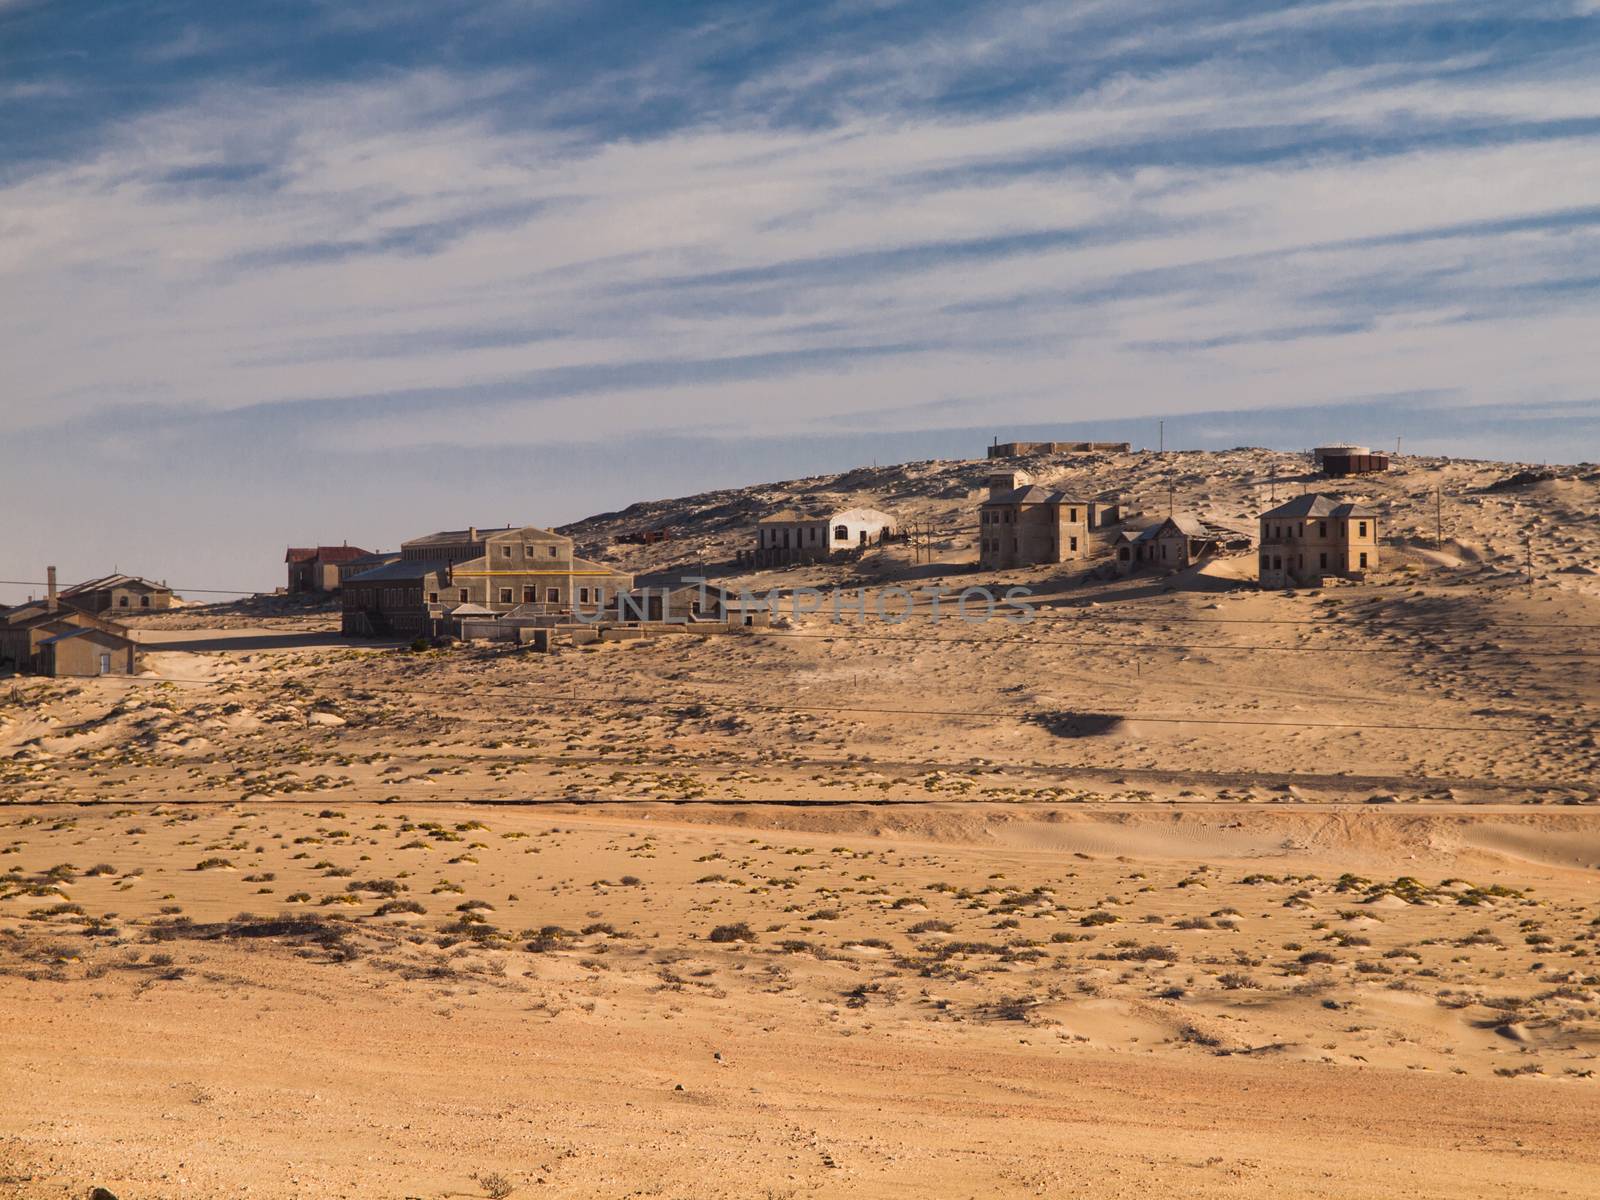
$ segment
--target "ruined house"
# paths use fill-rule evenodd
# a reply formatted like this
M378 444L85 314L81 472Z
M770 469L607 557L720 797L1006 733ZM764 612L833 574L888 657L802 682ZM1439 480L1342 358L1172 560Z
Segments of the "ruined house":
M980 506L979 520L980 564L986 568L1001 569L1065 562L1086 557L1090 550L1090 531L1116 521L1118 508L1114 503L1073 498L1061 491L1044 488L1032 483L1024 472L995 471L987 477L987 497Z
M1114 564L1118 575L1127 575L1145 569L1176 571L1195 565L1218 551L1235 535L1190 514L1174 514L1137 532L1124 530L1118 537L1114 549Z
M810 512L787 510L771 514L758 522L754 561L756 566L772 566L795 562L818 561L885 542L897 532L894 516L874 508L862 507Z
M359 547L344 544L339 546L289 547L286 552L287 588L288 594L331 593L341 590L342 581L340 567L369 557L371 552Z
M1379 528L1377 512L1368 506L1320 494L1305 494L1260 515L1259 578L1262 587L1316 586L1327 576L1359 579L1379 565Z
M93 613L167 610L172 606L173 592L166 584L124 574L113 574L77 584L61 591L59 597L61 603L80 610Z
M54 676L128 675L137 673L141 662L138 647L124 626L87 610L67 606L55 587L55 568L50 568L48 598L0 610L0 670Z

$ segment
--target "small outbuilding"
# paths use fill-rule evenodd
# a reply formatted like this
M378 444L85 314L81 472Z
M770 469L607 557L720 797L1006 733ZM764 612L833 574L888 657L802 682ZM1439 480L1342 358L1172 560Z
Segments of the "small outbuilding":
M34 660L34 673L47 676L61 677L124 676L137 674L139 667L138 645L129 636L107 629L90 626L86 627L64 627L58 632L41 639Z

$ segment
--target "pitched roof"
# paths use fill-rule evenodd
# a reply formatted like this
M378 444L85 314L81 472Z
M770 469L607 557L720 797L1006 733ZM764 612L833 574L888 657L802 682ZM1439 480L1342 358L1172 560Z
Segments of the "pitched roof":
M101 629L93 626L86 626L69 629L48 638L42 640L41 645L52 645L71 639L85 636L96 635L131 644L132 639L112 630Z
M486 536L516 530L529 530L536 534L559 538L563 536L541 527L508 525L504 526L478 526L465 529L441 531L406 540L402 545L406 547L429 545L456 545L485 540Z
M1046 489L1037 485L1028 485L990 496L983 505L1058 504L1072 504L1086 506L1088 502L1072 497L1061 491Z
M1318 493L1308 493L1294 498L1287 502L1261 514L1262 519L1377 517L1376 511L1358 502L1341 502L1337 498Z
M58 622L71 625L93 627L120 634L127 633L126 627L119 623L75 607L65 606L51 611L45 601L36 601L4 611L0 616L0 622L13 628L26 628Z
M343 563L367 556L371 553L362 548L345 544L339 546L291 547L286 551L285 563L303 563L317 561L328 563Z
M122 574L113 574L76 584L61 591L60 596L65 598L116 587L141 587L156 591L171 591L166 585L138 577Z
M429 574L440 574L448 569L449 564L439 560L408 560L402 559L383 564L345 579L345 584L358 583L418 580Z

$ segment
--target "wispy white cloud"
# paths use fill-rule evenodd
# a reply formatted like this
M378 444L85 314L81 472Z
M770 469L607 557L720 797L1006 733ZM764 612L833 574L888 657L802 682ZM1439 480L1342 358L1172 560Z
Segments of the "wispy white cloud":
M1600 293L1600 99L1590 4L1368 3L1174 5L1143 23L1107 2L978 5L935 23L925 6L842 2L807 10L725 5L652 29L636 54L588 49L584 29L547 32L564 52L471 59L453 44L348 70L291 64L288 32L179 23L137 48L197 75L0 172L0 285L16 303L0 331L8 382L0 408L13 431L77 423L123 468L269 443L276 454L330 455L370 485L393 455L562 444L624 432L791 436L912 423L958 427L1309 405L1375 395L1450 395L1458 404L1559 405L1593 397L1591 335ZM349 55L431 10L339 3L318 9L319 33ZM504 2L478 5L453 37L515 42L528 22L585 19L588 7ZM51 50L8 83L71 115L103 86ZM775 27L815 13L835 32L809 41Z

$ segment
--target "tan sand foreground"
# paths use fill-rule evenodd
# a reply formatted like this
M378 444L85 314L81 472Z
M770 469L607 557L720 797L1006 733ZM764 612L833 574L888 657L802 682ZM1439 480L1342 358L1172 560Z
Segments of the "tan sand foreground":
M1400 543L1372 579L1292 593L1260 592L1235 556L1174 576L1106 579L1087 562L980 577L967 532L875 549L853 562L718 577L734 586L842 594L891 585L915 592L915 619L897 624L789 612L769 630L664 637L545 654L497 644L424 648L339 640L335 610L285 612L267 603L186 609L139 622L148 674L122 679L0 682L0 1197L242 1197L1554 1197L1600 1196L1600 744L1599 479L1576 468L1548 476L1503 464L1411 463L1363 487ZM971 512L984 465L888 468L615 513L574 531L641 572L725 564L753 511L813 495L919 513L933 527ZM1264 452L1042 464L1052 487L1130 477L1150 512L1173 485L1216 520L1247 514L1291 466ZM971 584L1034 589L1035 621L935 622L932 608ZM672 510L684 536L624 552L609 537Z

